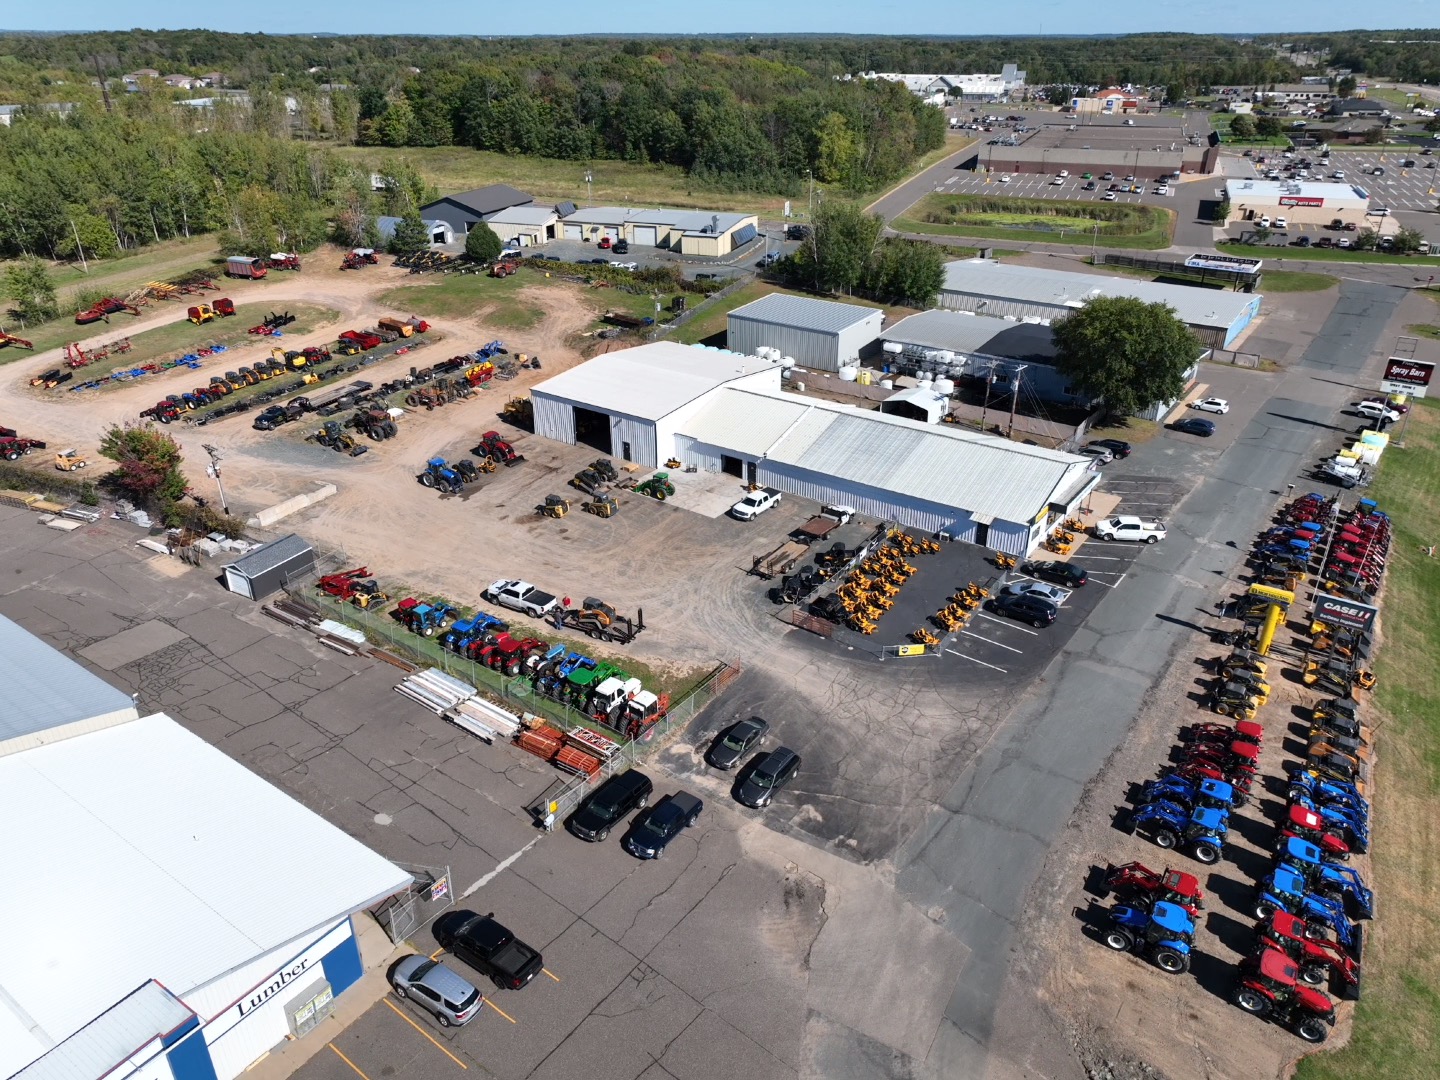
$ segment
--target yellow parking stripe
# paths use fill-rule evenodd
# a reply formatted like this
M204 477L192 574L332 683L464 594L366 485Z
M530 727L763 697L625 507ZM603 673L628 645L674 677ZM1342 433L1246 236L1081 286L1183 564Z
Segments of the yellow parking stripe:
M341 1051L331 1042L328 1047L333 1050L354 1072L364 1080L370 1080L370 1078L361 1070Z
M490 999L486 998L484 1004L498 1013L514 1025L516 1023L515 1019L511 1017L492 1002Z
M468 1070L468 1066L440 1043L432 1036L422 1028L409 1016L386 998L384 1003L438 1049L463 1069Z
M547 969L542 967L542 971L553 980L557 982L561 982L561 979L553 973Z

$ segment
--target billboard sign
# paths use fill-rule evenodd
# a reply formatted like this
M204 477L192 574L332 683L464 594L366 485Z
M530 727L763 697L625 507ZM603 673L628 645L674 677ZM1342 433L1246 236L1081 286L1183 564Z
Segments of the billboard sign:
M1378 612L1378 607L1335 596L1320 596L1315 599L1314 615L1316 620L1363 633L1369 633Z
M1382 392L1394 394L1404 394L1417 398L1424 398L1436 366L1433 362L1427 362L1394 357L1388 359L1381 383Z
M1206 270L1222 270L1243 273L1256 273L1262 267L1263 260L1254 258L1205 253L1189 256L1185 261L1186 268Z

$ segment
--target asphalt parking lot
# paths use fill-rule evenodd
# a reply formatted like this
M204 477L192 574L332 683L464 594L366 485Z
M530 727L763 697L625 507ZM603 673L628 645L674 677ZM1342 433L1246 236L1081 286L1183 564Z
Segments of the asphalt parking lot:
M1059 186L1053 182L1058 178L1055 174L1005 173L997 169L988 173L981 172L957 171L944 181L938 190L944 194L970 194L1073 201L1101 201L1111 183L1128 186L1123 179L1128 173L1116 170L1112 181L1102 180L1103 170L1092 175L1097 188L1091 192L1083 189L1086 180L1076 175L1065 178ZM1115 202L1137 204L1146 203L1176 209L1176 198L1184 192L1184 184L1171 184L1167 197L1156 194L1157 183L1137 178L1132 184L1142 188L1141 194L1116 191ZM1009 175L1011 180L1002 183L1001 177ZM981 147L981 162L985 158Z
M1420 148L1387 148L1382 151L1336 151L1330 155L1328 168L1311 168L1313 182L1334 182L1354 185L1368 192L1375 206L1386 206L1392 210L1433 211L1440 200L1440 144L1436 144L1436 154L1423 155ZM1268 158L1266 165L1256 165L1252 159L1241 159L1250 165L1253 175L1258 178L1273 165L1285 162L1279 148L1255 152ZM1295 159L1306 156L1315 161L1314 154L1307 151L1295 151ZM1344 180L1333 180L1331 174L1343 170ZM1402 168L1401 161L1414 160L1415 167ZM1384 168L1384 175L1373 175L1373 169Z

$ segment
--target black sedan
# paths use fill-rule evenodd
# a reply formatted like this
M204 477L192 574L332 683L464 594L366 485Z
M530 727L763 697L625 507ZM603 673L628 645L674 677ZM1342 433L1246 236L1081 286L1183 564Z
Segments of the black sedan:
M1077 588L1085 585L1088 579L1088 575L1085 569L1066 562L1056 561L1027 561L1019 567L1021 573L1070 588Z
M1184 418L1174 423L1171 429L1204 437L1211 437L1215 431L1215 425L1213 421L1199 418Z
M544 967L541 953L519 939L507 928L493 919L493 912L483 916L464 910L454 912L437 920L435 935L442 947L490 979L501 989L519 989L528 984Z
M1019 621L1027 622L1038 628L1048 626L1054 622L1058 614L1058 610L1055 604L1043 598L1028 594L1001 594L992 598L989 603L991 610Z
M768 731L768 722L758 717L752 717L728 728L718 736L706 756L707 762L718 769L727 770L734 768L741 758L760 743Z
M1117 459L1128 457L1133 449L1131 444L1122 440L1110 438L1091 440L1090 445L1105 447L1111 451Z

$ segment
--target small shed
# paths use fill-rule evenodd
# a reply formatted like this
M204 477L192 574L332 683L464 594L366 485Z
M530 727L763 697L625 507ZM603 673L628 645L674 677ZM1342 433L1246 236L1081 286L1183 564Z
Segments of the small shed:
M792 358L800 367L837 373L842 366L852 364L877 341L882 331L883 313L881 309L806 297L774 293L729 312L727 324L727 349L747 355L756 355L758 347L767 346L779 349L782 355Z
M309 544L295 534L291 534L261 546L225 568L225 581L227 589L255 600L260 600L279 590L289 582L313 572L315 568L315 555Z
M882 413L933 424L941 422L948 409L948 400L927 384L900 390L882 402L879 409Z

